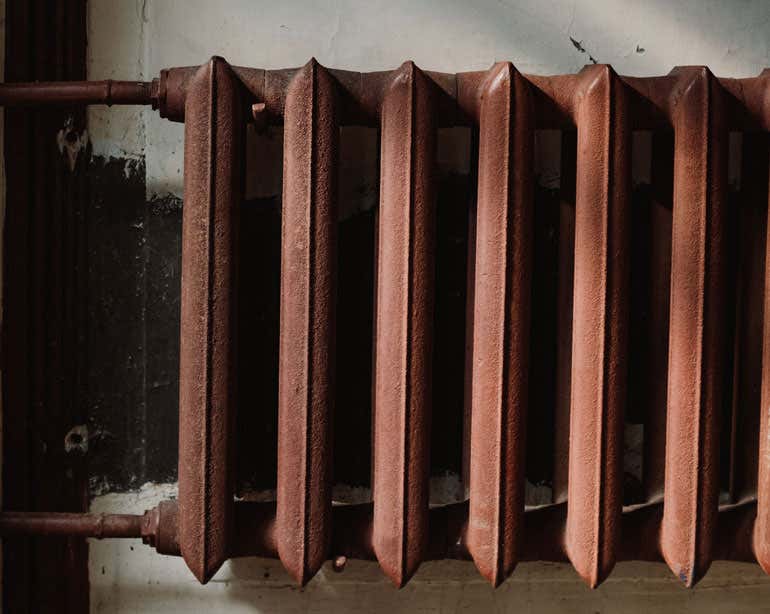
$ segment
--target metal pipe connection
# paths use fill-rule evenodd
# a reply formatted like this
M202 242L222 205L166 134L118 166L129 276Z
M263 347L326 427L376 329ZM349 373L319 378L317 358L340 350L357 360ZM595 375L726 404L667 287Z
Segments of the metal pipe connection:
M115 104L128 105L151 105L155 108L157 104L159 83L157 79L150 82L105 80L101 81L44 82L26 83L10 83L0 84L0 105L8 107L19 106L48 106L100 104L111 105Z

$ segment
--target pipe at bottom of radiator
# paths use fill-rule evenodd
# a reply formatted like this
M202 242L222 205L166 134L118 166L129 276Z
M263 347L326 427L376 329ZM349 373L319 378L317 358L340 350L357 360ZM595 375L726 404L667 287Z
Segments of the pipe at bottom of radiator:
M146 511L143 515L121 514L42 512L26 512L10 511L0 512L0 536L48 536L106 538L141 538L144 543L156 548L158 552L165 554L180 554L176 536L177 530L177 501L164 501L154 508Z
M180 555L178 540L178 505L176 500L168 500L140 515L111 514L19 512L0 512L0 536L71 536L100 538L139 538L162 554ZM234 539L228 554L231 558L254 556L270 558L278 558L275 530L276 502L237 501L234 507ZM524 541L521 560L568 562L564 542L564 528L566 520L566 505L562 503L528 509L524 515ZM372 539L372 503L334 505L330 558L376 560ZM618 560L662 561L659 539L662 515L662 503L652 503L624 508L621 531L622 537ZM466 542L468 501L430 508L428 546L424 560L454 559L470 560ZM752 536L757 507L753 500L745 503L720 507L714 560L755 561Z

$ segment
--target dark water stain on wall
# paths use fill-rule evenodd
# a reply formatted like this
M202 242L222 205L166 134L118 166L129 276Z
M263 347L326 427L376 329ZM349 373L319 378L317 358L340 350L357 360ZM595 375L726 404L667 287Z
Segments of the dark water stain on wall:
M179 313L181 237L181 200L173 197L146 200L144 162L131 160L94 158L91 164L91 196L88 217L88 307L87 340L88 374L84 401L88 409L90 432L89 460L92 494L136 488L147 481L167 481L176 479L177 437Z
M91 164L91 196L88 215L88 318L86 336L88 375L83 395L89 418L89 461L92 495L134 489L149 481L175 481L178 449L178 356L182 201L174 197L146 200L144 163L130 160L94 158ZM276 476L277 391L281 220L279 195L244 201L241 213L239 320L239 372L237 426L238 491L274 488ZM354 205L345 208L357 212L340 221L337 362L337 391L335 413L335 482L368 486L371 472L371 408L374 288L375 210ZM470 176L444 173L439 180L435 377L432 470L435 475L461 472L462 455L463 387L467 241Z

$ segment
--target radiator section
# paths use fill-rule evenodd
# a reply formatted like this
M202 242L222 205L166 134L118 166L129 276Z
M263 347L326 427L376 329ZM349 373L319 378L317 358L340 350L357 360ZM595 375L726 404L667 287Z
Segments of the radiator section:
M584 69L576 93L575 115L578 133L576 190L571 394L566 549L572 564L589 585L594 587L608 575L616 561L622 506L622 434L628 361L627 340L629 285L629 241L628 233L631 145L625 86L608 66Z
M242 124L245 119L240 84L227 63L217 57L194 72L186 102L182 275L180 373L179 504L179 544L186 563L201 582L207 582L227 558L232 539L234 480L234 382L237 333L235 319L237 283L235 268L238 205L242 199L243 175Z
M674 176L668 400L664 510L661 538L662 554L673 571L688 587L704 575L713 559L713 534L717 519L719 490L718 457L718 434L726 333L724 294L726 246L727 135L723 91L708 69L677 70L677 86L673 94L674 156Z
M433 297L435 276L434 251L436 215L435 211L434 172L436 136L433 83L409 61L394 73L384 92L381 116L381 183L377 259L374 419L373 544L377 559L385 572L397 586L402 586L414 573L424 557L428 542L429 454L431 399L431 364L433 337Z
M524 483L528 371L532 250L534 113L529 85L510 63L501 63L493 68L481 87L475 277L472 353L473 358L470 454L470 493L467 538L468 549L481 573L496 587L513 571L521 555L524 518Z
M279 369L278 479L276 528L279 557L290 572L302 585L311 578L327 558L331 534L331 430L334 375L335 297L337 225L336 178L339 125L336 116L336 94L334 80L314 60L294 76L287 92L284 138L285 148L282 223L281 301Z

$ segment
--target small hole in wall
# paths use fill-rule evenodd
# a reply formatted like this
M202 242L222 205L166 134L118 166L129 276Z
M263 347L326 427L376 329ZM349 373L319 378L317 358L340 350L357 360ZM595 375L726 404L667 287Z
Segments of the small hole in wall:
M64 441L64 446L65 452L70 453L76 452L79 453L84 454L88 452L89 445L88 438L88 428L84 425L79 425L72 428L66 435Z

